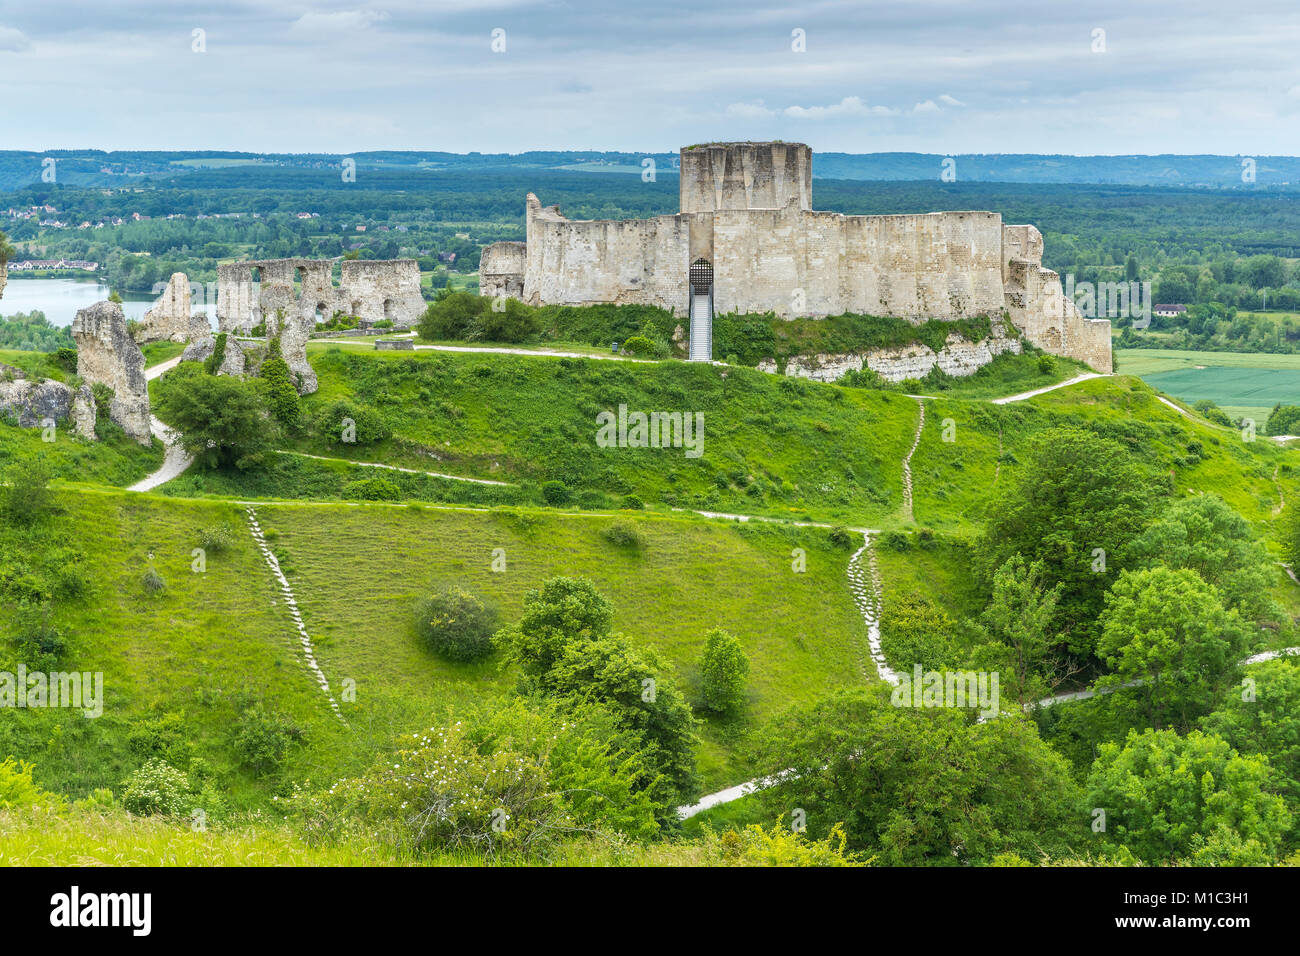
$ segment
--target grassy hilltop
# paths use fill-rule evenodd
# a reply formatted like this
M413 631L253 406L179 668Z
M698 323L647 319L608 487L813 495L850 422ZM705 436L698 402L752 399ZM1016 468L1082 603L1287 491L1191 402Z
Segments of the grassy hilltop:
M190 470L149 495L120 490L157 466L162 452L110 439L97 445L0 424L0 468L40 459L53 467L52 505L43 519L0 526L0 626L25 634L43 601L61 638L59 668L104 673L105 715L91 721L70 710L7 710L0 714L0 755L33 762L27 801L6 804L5 772L0 774L0 823L8 862L61 862L78 827L98 835L93 860L144 862L478 862L461 849L400 853L360 833L309 846L283 808L340 780L364 776L403 734L460 719L474 725L516 708L530 676L502 650L476 663L456 663L429 651L416 632L416 605L443 586L460 586L495 608L503 626L528 616L530 595L555 576L588 578L612 606L611 630L647 656L700 720L693 756L702 793L771 771L763 742L792 707L816 708L882 687L869 647L870 623L850 582L850 559L875 562L884 656L901 669L917 654L944 653L954 665L978 661L991 637L978 624L991 596L979 569L982 532L1021 495L1043 442L1069 425L1117 449L1158 509L1203 491L1223 499L1272 557L1260 585L1286 616L1253 636L1252 649L1292 644L1300 592L1272 562L1285 553L1287 506L1300 499L1293 450L1181 412L1128 375L1094 379L1006 405L987 401L996 376L1025 387L1056 383L1077 371L1067 365L1039 373L1033 356L921 399L894 390L799 381L739 367L460 353L393 354L331 344L310 351L321 386L256 466ZM796 850L746 830L747 849L734 852L700 827L767 824L786 811L782 788L721 807L688 824L678 842L567 843L550 851L551 862L663 864L768 859L805 851L824 863L839 859L814 840ZM618 408L705 413L703 456L687 459L682 450L597 448L596 414ZM1080 787L1096 735L1115 740L1142 721L1082 709L1029 731L1027 752L1060 746L1034 773L1064 774ZM133 779L157 760L185 770L191 799L212 811L214 838L197 841L180 822L128 816ZM749 664L740 706L725 715L706 708L704 644L715 627L732 633ZM343 721L305 664L293 619L296 607ZM249 529L249 505L293 594L291 608ZM33 645L0 641L0 671L15 669ZM183 373L150 383L159 413ZM334 439L341 415L360 424L355 445ZM701 517L697 511L753 515L746 523ZM863 535L846 527L876 528L871 553L862 557ZM1077 686L1106 673L1094 655ZM854 837L854 850L876 852L875 842ZM1074 852L1063 836L1052 853Z

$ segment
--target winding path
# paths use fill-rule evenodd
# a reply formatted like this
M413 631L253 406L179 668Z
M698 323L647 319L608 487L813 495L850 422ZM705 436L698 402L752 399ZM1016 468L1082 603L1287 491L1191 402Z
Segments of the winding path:
M924 402L920 397L916 398L919 410L919 417L912 445L902 463L903 497L903 509L905 521L914 522L913 501L913 485L911 467L911 461L921 439L925 420L925 407Z
M180 435L155 416L151 415L150 422L151 433L162 441L165 447L164 459L161 467L125 490L131 491L149 491L180 475L192 465L194 459L183 451L178 442ZM180 363L180 357L178 356L148 368L145 373L147 380L154 380Z

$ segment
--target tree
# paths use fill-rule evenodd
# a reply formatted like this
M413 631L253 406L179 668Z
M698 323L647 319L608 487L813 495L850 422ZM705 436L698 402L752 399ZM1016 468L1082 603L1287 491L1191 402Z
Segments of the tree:
M1090 654L1096 638L1095 620L1101 609L1107 585L1123 565L1130 541L1140 532L1149 510L1151 479L1122 446L1080 428L1051 428L1035 437L1015 493L1005 497L986 528L976 555L983 578L990 583L994 573L1010 556L1018 554L1029 564L1041 565L1041 585L1047 589L1061 588L1051 629L1064 634L1073 653Z
M1141 682L1127 692L1137 695L1153 729L1169 726L1187 730L1195 719L1209 710L1225 688L1238 680L1239 660L1247 644L1247 631L1236 611L1225 611L1216 590L1192 570L1160 567L1122 573L1106 598L1106 606L1099 620L1101 632L1096 650L1113 672L1098 683L1110 687Z
M1154 865L1167 865L1185 860L1221 830L1231 831L1240 842L1252 841L1273 858L1291 824L1291 816L1277 790L1276 776L1264 756L1240 754L1219 737L1194 730L1184 737L1171 730L1148 730L1140 734L1131 731L1125 743L1104 742L1087 778L1085 808L1105 811L1105 840L1109 845L1126 848L1144 862Z
M206 375L197 365L181 365L159 384L159 411L169 424L181 431L180 445L202 465L209 468L233 467L243 470L260 463L278 434L277 423L267 408L263 391L255 381L245 381L236 377Z
M719 713L728 713L740 707L745 698L745 679L749 671L749 662L739 641L724 629L716 628L707 635L701 667L704 700L708 708Z
M979 653L990 660L1000 659L1003 665L997 667L1013 696L1022 706L1047 696L1079 669L1065 657L1052 653L1060 638L1053 629L1053 621L1062 586L1058 584L1049 590L1042 587L1042 562L1027 565L1022 557L1014 555L994 573L991 601L981 616L992 642L979 647Z
M759 768L771 775L791 770L778 785L781 805L803 809L810 835L828 835L836 823L842 823L851 849L878 853L887 866L987 862L1000 853L1014 852L1033 859L1067 850L1078 831L1077 791L1067 762L1040 739L1032 723L1016 714L972 725L958 709L893 707L885 693L865 689L840 692L813 705L797 707L777 718L758 740L756 758Z
M1226 607L1235 608L1248 620L1280 620L1283 614L1269 596L1275 569L1271 559L1248 522L1235 512L1219 497L1209 494L1199 494L1174 501L1134 542L1130 552L1133 565L1150 568L1159 565L1193 570L1207 583L1217 588Z
M1300 666L1294 660L1283 658L1252 667L1248 674L1255 684L1225 694L1222 703L1201 721L1201 729L1222 738L1238 752L1264 755L1278 772L1279 789L1294 814L1300 811Z
M689 706L662 661L650 649L634 649L624 636L610 633L614 609L587 578L554 577L525 595L525 610L518 625L498 635L497 640L509 647L510 660L520 666L524 690L565 702L567 706L592 705L608 710L630 750L642 753L652 774L656 802L666 807L691 800L698 790L694 753L696 723Z

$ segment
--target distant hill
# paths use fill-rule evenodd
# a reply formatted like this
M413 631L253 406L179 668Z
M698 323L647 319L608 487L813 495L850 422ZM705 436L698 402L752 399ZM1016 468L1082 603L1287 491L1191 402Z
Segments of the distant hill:
M1082 156L1028 154L954 154L958 182L1057 183L1187 186L1209 188L1252 188L1242 181L1243 156L1175 155ZM0 191L10 191L41 182L44 159L54 158L58 183L80 186L123 186L151 180L183 178L204 171L278 168L317 169L339 167L345 156L328 154L268 154L209 151L141 151L55 150L47 152L0 151ZM654 158L657 175L674 176L678 154L581 151L533 151L516 154L453 153L433 151L378 151L349 154L359 168L401 170L555 169L639 176L644 158ZM814 174L818 179L938 181L945 157L939 154L893 152L859 154L814 151ZM1300 187L1300 157L1255 157L1255 187Z

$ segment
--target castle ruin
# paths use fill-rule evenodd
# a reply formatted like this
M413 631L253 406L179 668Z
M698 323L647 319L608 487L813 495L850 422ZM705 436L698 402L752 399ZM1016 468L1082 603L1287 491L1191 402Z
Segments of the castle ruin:
M358 317L362 329L386 320L399 329L411 328L419 319L426 307L421 292L418 264L412 259L382 260L342 260L339 286L333 285L333 260L291 258L244 261L218 265L217 321L221 332L247 334L280 311L298 327L313 327L316 322L329 322L337 312Z
M514 296L531 305L639 304L657 306L689 319L691 360L712 359L711 326L715 313L774 313L783 318L817 318L852 313L902 318L913 323L1006 315L1027 341L1046 351L1084 361L1098 371L1111 372L1110 322L1085 318L1064 295L1058 274L1042 267L1043 237L1032 225L1004 225L998 212L962 211L896 215L850 215L812 210L812 154L808 145L779 142L741 142L684 147L680 153L680 213L636 220L568 220L556 206L543 207L535 194L526 197L526 242L493 243L483 253L479 287L483 295Z

